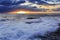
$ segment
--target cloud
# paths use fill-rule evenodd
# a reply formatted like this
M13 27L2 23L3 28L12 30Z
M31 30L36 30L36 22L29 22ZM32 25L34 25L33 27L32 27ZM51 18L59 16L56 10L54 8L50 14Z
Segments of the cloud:
M18 5L22 3L22 4L25 3L25 0L2 0L0 1L0 13L8 12L14 10L15 9L16 10L16 9L21 9L22 7L21 5ZM31 3L36 3L37 2L37 4L41 4L42 5L42 4L49 4L50 3L43 0L43 1L42 0L28 0L29 2L31 2ZM27 9L30 9L30 8L28 8L28 6L23 6L24 9L26 9L26 7L27 7ZM27 0L26 0L27 1ZM52 2L53 3L53 2ZM50 4L51 4L51 3ZM29 5L30 6L30 5ZM32 10L32 9L31 9ZM35 10L36 10L36 9Z
M9 11L13 11L11 10L16 9L17 6L17 9L19 5L20 6L19 4L26 2L24 1L16 1L12 2L13 0L12 1L10 0L11 1L7 0L6 1L4 0L2 1L0 1L0 13L8 12Z

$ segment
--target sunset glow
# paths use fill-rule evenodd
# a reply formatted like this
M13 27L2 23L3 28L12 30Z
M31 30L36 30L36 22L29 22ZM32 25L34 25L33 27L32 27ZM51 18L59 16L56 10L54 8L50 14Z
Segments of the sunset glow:
M56 14L60 13L60 12L55 12L51 10L45 12L37 11L23 11L13 12L8 13L10 14L54 14L58 13Z
M22 11L20 11L15 13L19 14L26 14L28 12Z

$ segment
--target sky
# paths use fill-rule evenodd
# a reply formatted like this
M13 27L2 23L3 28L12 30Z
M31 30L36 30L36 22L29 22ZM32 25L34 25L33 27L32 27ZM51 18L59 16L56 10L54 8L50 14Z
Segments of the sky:
M0 13L4 13L7 12L18 9L18 8L22 9L20 7L22 6L18 5L25 2L25 0L0 0ZM45 0L42 1L42 0L29 0L29 2L34 3L36 2L34 1L37 1L37 4L47 4L49 3L45 2ZM51 1L52 1L53 0L51 0ZM25 8L25 7L24 6L24 8ZM27 1L27 0L26 0L26 1Z

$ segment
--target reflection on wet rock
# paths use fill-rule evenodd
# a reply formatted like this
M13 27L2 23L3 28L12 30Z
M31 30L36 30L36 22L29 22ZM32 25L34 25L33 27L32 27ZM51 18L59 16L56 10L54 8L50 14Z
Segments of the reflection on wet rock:
M53 32L46 34L47 40L60 40L60 28L59 28L54 32Z
M60 23L58 23L58 26L60 26Z
M38 34L32 35L26 40L60 40L60 28L59 28L54 32L48 33L44 36L41 35L37 33Z
M32 35L27 39L32 40L45 40L47 38L44 36L39 35L41 34L38 34L34 35L32 37Z

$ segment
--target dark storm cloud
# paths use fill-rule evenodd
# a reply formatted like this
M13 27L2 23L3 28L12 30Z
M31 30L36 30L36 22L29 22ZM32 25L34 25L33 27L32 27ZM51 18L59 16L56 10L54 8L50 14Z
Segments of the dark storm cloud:
M4 5L7 6L12 5L16 5L21 3L25 1L22 0L2 0L4 1L0 1L0 5Z
M18 4L26 2L24 1L20 1L22 0L18 1L8 0L1 0L0 3L0 12L3 12L1 13L11 11L14 9L16 9L17 6L18 8Z
M20 1L14 0L0 0L0 5L4 5L7 6L12 5L16 5L24 2L26 0L18 0ZM27 0L33 3L36 1L41 4L44 3L46 3L40 0Z

